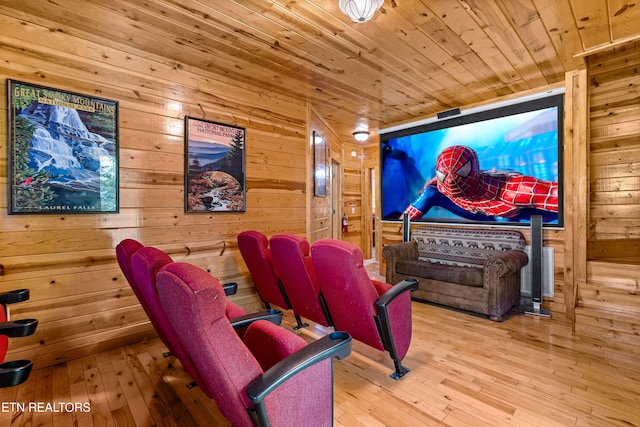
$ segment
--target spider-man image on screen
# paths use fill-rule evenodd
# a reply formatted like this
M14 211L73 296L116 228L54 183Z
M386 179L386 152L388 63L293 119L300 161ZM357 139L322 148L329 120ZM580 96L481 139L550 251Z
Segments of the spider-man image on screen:
M520 220L523 213L529 218L533 210L540 210L555 214L558 212L558 183L544 180L514 172L480 171L478 156L474 150L465 146L452 146L442 151L436 160L436 177L427 182L417 198L404 210L412 220L419 219L433 206L440 205L463 217L478 218L497 217L509 220ZM442 199L443 195L448 201Z
M451 222L503 222L528 224L532 215L542 215L545 224L558 224L560 208L559 174L558 107L551 107L496 118L396 137L382 141L382 179L383 219L398 220L405 212L414 221Z

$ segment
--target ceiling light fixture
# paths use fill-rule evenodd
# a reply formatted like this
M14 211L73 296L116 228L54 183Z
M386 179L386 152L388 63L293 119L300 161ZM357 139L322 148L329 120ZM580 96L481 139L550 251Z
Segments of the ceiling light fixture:
M363 130L359 130L361 131L357 131L353 132L353 136L356 141L363 142L367 140L370 134L370 132Z
M339 0L339 6L343 13L345 13L353 22L360 23L367 21L372 18L375 13L383 4L384 0Z

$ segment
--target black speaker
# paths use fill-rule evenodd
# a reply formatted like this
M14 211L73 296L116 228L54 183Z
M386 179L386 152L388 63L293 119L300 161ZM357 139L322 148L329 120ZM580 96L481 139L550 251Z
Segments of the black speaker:
M530 262L532 263L531 268L532 298L532 302L542 303L542 257L543 243L542 220L542 216L537 215L531 217L531 257Z
M402 241L407 243L410 239L411 230L410 229L410 221L409 214L405 213L403 215L403 220Z
M531 217L531 249L529 262L531 266L530 270L531 278L531 306L525 308L525 314L537 315L539 316L550 317L550 311L540 308L543 300L543 295L542 291L543 287L542 281L543 261L543 235L542 216L535 215Z
M459 108L455 108L453 109L437 113L437 117L439 120L445 118L461 114L461 110Z

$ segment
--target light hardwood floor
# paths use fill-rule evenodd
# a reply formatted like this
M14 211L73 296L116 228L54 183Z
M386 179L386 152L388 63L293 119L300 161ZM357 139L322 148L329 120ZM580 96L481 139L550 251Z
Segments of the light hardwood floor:
M393 365L386 354L355 342L351 356L334 364L335 426L627 426L640 426L640 348L620 342L609 342L572 334L570 325L560 313L549 319L513 313L502 323L430 305L413 302L413 341L404 363L412 371L399 381L388 378ZM225 426L229 424L209 399L197 388L185 388L189 378L174 357L163 358L165 348L157 338L55 366L34 371L26 384L0 391L0 426ZM21 408L16 405L29 402L44 403L58 402L89 403L89 411L56 412L60 407ZM299 333L310 341L328 330L313 325ZM288 313L283 324L290 329L294 322Z

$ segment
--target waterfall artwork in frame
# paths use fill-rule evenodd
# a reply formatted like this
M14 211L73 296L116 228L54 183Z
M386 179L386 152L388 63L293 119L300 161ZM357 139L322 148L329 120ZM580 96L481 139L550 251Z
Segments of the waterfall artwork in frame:
M8 156L9 214L117 213L119 209L118 172L118 102L114 101L19 81L7 80L8 92Z
M191 117L185 117L185 212L190 213L231 212L242 212L246 211L245 202L245 140L246 132L245 128Z

